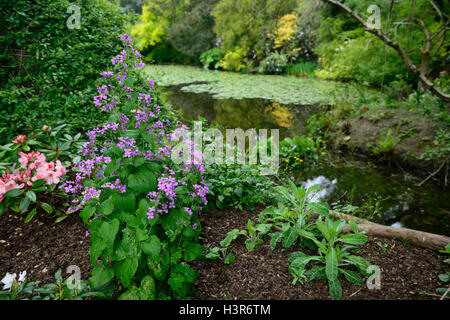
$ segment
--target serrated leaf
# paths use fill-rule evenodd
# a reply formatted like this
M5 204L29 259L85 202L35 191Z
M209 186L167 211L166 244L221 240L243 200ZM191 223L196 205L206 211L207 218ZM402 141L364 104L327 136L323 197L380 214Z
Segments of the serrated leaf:
M325 270L328 279L331 280L337 279L338 273L338 261L336 252L336 248L330 247L327 253L325 258L326 266Z
M339 241L346 243L355 245L359 245L363 244L367 242L367 236L364 235L360 233L356 233L354 234L345 234L338 238L338 242Z
M284 249L288 249L292 247L296 242L298 238L298 233L293 229L295 228L290 228L283 232L283 236L282 243Z
M79 214L85 224L94 214L96 209L95 207L94 207L85 207ZM48 206L51 208L49 205Z
M365 284L364 283L362 279L359 275L359 274L353 271L339 268L339 270L345 277L348 281L361 286Z
M121 261L116 263L115 266L116 276L121 284L126 288L129 286L130 282L137 270L138 264L138 259L134 257L128 257Z
M342 298L342 290L340 282L338 279L333 279L335 280L330 280L328 281L329 287L329 292L332 297L336 300L341 300Z

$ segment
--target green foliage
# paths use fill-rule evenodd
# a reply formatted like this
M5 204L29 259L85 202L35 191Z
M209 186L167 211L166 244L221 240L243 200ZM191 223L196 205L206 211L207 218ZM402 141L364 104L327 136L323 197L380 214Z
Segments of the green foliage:
M398 137L393 135L391 129L389 129L377 140L377 144L373 147L372 148L372 152L376 155L387 155L391 153L400 140Z
M447 272L447 273L439 275L439 280L444 283L448 283L450 280L450 272ZM438 293L442 295L444 297L445 294L445 298L450 298L450 294L448 290L448 288L438 288ZM446 245L445 250L440 250L441 254L442 253L450 254L450 243ZM447 259L443 261L448 264L450 263L450 259Z
M245 66L244 61L246 54L245 50L241 48L236 48L234 49L226 52L224 56L220 61L221 66L226 70L231 71L238 72L242 70Z
M310 62L301 62L294 64L290 64L287 66L286 73L290 75L292 75L304 77L314 77L315 75L314 73L318 66L316 63Z
M276 26L278 18L292 11L296 5L296 1L292 0L261 0L257 1L253 0L220 0L212 12L215 22L214 30L218 38L222 40L222 49L224 53L234 51L238 48L242 50L244 56L250 53L260 60L263 58L266 46L271 45L267 36Z
M282 53L275 52L273 53L272 53L263 60L262 60L258 70L262 73L276 74L285 73L287 68L288 63L288 59L286 55Z
M206 51L201 54L199 59L202 64L204 69L209 69L211 65L212 65L214 69L218 69L220 67L220 63L219 48L215 47L217 48L210 49Z
M118 48L118 36L128 19L119 6L106 0L73 2L66 0L32 2L23 0L9 1L9 5L3 6L0 24L8 27L8 32L0 38L0 47L5 48L0 57L0 80L3 84L0 93L0 103L2 107L0 111L0 137L2 141L10 139L18 133L26 133L44 125L53 125L57 120L64 119L72 124L72 132L89 129L102 120L91 101L94 91L93 85L99 71L103 69L109 61L110 57ZM81 12L81 29L69 29L65 23L71 14L66 13L69 5L79 5Z
M69 166L80 160L80 156L77 152L85 141L81 137L81 133L76 134L73 136L69 134L72 130L70 125L59 121L53 126L49 126L45 125L41 128L36 129L28 134L24 144L8 143L0 146L0 170L4 170L16 163L19 158L18 152L28 152L32 150L42 152L46 157L47 161L53 161L60 160L64 166Z
M280 143L280 149L279 153L280 157L280 163L281 169L287 171L291 171L299 168L304 165L306 160L318 160L321 153L325 146L324 142L320 136L315 139L304 135L300 136L295 136L292 138L287 138L283 139Z
M215 205L220 209L228 207L234 207L242 210L244 209L253 210L257 204L267 204L273 201L272 191L273 183L267 176L261 175L257 168L246 165L241 165L237 164L233 165L215 165L208 166L205 175L205 181L208 186L209 190L210 201L215 202Z
M270 248L274 251L277 243L281 242L283 249L289 249L299 243L301 247L306 247L310 250L317 250L317 255L310 255L303 252L295 252L290 255L289 260L290 266L289 271L293 278L293 283L308 281L315 279L328 280L330 295L336 299L341 299L342 293L341 285L338 277L339 271L349 281L359 285L363 284L361 277L354 271L342 267L346 266L354 266L364 275L368 275L367 267L371 264L362 257L351 254L351 250L355 249L355 245L365 244L367 237L358 231L358 226L352 221L348 222L353 233L340 235L347 222L343 220L333 221L329 216L329 211L325 204L310 202L308 196L315 187L305 190L290 182L288 187L277 187L280 200L278 208L270 207L260 213L259 221L273 224L282 230L271 234ZM314 212L320 215L314 222L311 218ZM312 262L312 267L307 270L306 266ZM341 247L340 243L350 244ZM325 221L322 220L325 215Z

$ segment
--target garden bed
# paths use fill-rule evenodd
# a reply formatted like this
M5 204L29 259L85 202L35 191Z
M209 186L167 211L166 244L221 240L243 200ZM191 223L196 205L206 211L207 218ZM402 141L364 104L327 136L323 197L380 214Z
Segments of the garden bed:
M316 280L304 285L292 285L292 278L288 272L288 257L292 250L282 252L279 246L272 252L267 236L264 243L248 254L242 237L232 242L229 250L236 255L236 263L227 266L220 260L207 260L189 263L198 273L194 295L194 299L253 299L272 300L331 299L326 281ZM24 216L10 213L6 213L0 221L0 274L17 273L27 270L27 280L39 280L43 283L54 282L54 273L61 267L64 279L70 274L65 274L67 266L75 265L80 268L82 279L87 279L91 274L92 266L89 260L90 240L85 236L86 226L76 214L71 215L65 220L57 224L42 213L38 213L30 223L23 224ZM342 278L343 299L438 299L436 289L441 286L438 275L446 272L445 258L436 252L420 248L395 240L370 237L368 242L360 247L358 254L381 268L381 290L372 290L352 284ZM255 221L260 210L250 211L240 211L233 209L225 209L201 214L203 244L209 247L217 246L227 233L235 228L245 229L249 218Z

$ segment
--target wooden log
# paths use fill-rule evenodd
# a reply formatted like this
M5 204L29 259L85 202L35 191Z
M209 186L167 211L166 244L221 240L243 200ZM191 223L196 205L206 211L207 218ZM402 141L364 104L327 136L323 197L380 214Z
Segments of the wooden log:
M352 220L357 223L359 231L366 231L366 235L407 241L409 243L421 247L434 250L443 250L448 243L450 243L450 237L430 233L406 228L396 228L379 224L363 219L346 214L335 212L330 212L330 216L336 219L343 219L347 221ZM352 232L350 228L347 225L343 230L344 233L348 233ZM281 228L275 226L276 231L281 231ZM319 217L316 213L315 217Z
M335 212L331 212L330 216L348 221L352 220L357 223L359 231L367 231L366 235L402 240L406 241L417 246L434 250L443 250L448 243L450 243L450 237L406 228L396 228L379 224L349 215ZM351 232L350 228L345 228L344 232Z

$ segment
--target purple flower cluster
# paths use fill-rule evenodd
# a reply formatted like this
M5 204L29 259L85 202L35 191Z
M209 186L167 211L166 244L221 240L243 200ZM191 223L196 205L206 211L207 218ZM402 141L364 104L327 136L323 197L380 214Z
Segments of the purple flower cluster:
M150 202L147 214L150 220L159 215L170 213L170 209L181 208L190 215L202 209L201 205L207 204L206 196L209 191L201 175L205 171L202 161L202 154L194 149L194 144L185 134L187 127L183 125L178 126L173 134L170 122L162 111L160 106L154 101L157 96L152 96L148 91L155 88L154 81L148 77L145 81L141 80L146 85L137 90L124 85L128 75L138 72L132 68L140 69L144 66L141 55L138 51L133 48L131 39L128 35L122 34L121 38L124 42L125 49L112 59L114 71L107 71L100 73L106 83L97 88L98 94L94 98L94 105L101 107L101 111L111 112L117 120L113 122L108 122L101 127L93 129L87 133L89 139L79 151L86 159L78 162L74 167L75 179L65 182L60 188L71 194L78 194L80 198L73 200L69 211L78 211L91 199L100 199L100 195L104 192L113 192L127 193L127 185L115 175L127 163L131 163L129 158L137 158L146 161L157 161L164 165L164 171L157 179L157 190L146 195ZM189 153L193 157L193 161L177 165L170 159L174 144L179 142L181 137ZM118 165L117 172L113 172L105 176L105 170L112 160L111 154L115 155L115 162L111 165ZM140 137L135 139L126 133L132 131L139 131ZM152 135L152 143L148 143L148 138L142 140L143 134ZM127 105L134 104L133 108L120 109L124 104L124 99ZM175 192L177 187L185 188L184 192ZM198 183L192 182L195 174L198 178ZM89 180L90 184L85 184L85 180ZM99 187L93 188L93 184Z

